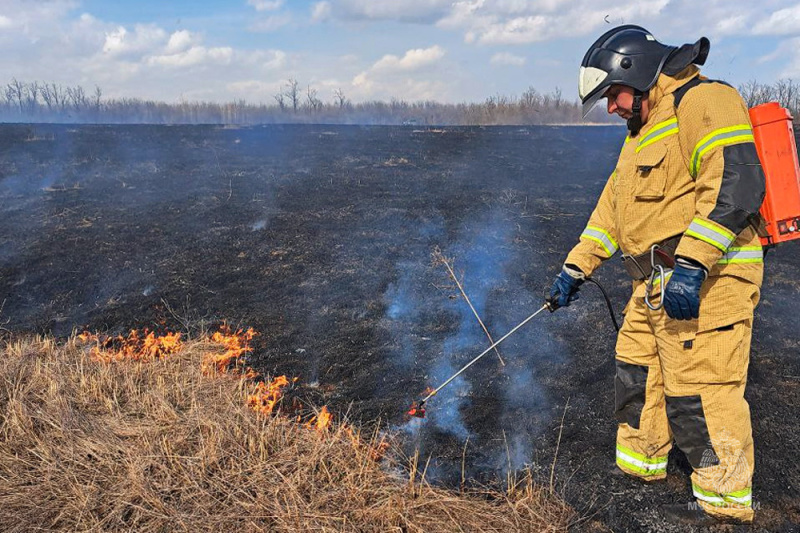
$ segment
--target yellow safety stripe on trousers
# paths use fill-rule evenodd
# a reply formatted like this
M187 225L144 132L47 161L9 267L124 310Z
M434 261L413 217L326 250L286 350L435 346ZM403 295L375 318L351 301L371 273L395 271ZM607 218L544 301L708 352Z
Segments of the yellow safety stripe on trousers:
M726 252L737 236L722 226L716 225L699 218L694 218L684 234L689 235L715 246L723 252Z
M679 129L678 128L677 118L673 116L673 118L657 124L640 140L635 152L637 153L645 147L664 138L678 133Z
M700 166L700 162L705 153L718 146L742 143L743 142L755 142L750 125L746 124L741 124L734 126L722 128L713 131L698 142L691 156L691 165L690 172L692 176L696 178L699 172Z
M616 449L616 460L617 464L640 475L647 476L662 474L666 472L668 456L650 458L617 444Z
M595 226L587 226L580 237L588 239L598 243L604 250L607 254L609 258L614 255L619 248L616 242L607 231Z
M715 506L729 506L732 504L740 505L744 507L751 507L752 503L752 487L728 493L718 493L706 490L693 483L692 485L694 496L698 499Z
M718 260L718 264L728 264L759 263L763 263L764 258L763 249L761 246L748 246L746 247L730 247L724 255Z

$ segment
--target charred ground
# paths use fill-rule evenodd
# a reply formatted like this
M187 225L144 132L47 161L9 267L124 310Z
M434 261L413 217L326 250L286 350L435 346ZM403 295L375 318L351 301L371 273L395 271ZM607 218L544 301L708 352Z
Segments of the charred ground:
M689 498L688 466L679 453L674 453L667 484L644 487L606 475L613 462L613 330L600 295L590 286L575 306L537 319L501 346L505 367L491 354L429 403L429 420L408 422L403 413L426 386L434 386L487 346L486 340L444 268L431 262L435 248L453 260L468 294L496 339L542 304L542 294L580 232L614 162L624 130L613 127L458 128L278 126L248 128L136 126L3 126L0 130L0 294L3 328L68 335L75 327L120 333L134 327L176 328L224 319L260 331L252 363L260 372L298 375L316 397L357 419L382 421L405 434L409 451L416 447L432 460L427 474L445 484L459 484L463 455L468 476L485 483L505 478L506 471L530 464L547 483L563 417L556 480L573 506L596 514L597 524L628 531L666 530L657 506ZM796 323L800 246L789 243L768 254L765 284L756 320L748 395L753 413L756 454L755 497L760 508L756 530L787 531L800 521L798 486L800 367ZM621 266L614 260L598 273L619 311L629 293Z

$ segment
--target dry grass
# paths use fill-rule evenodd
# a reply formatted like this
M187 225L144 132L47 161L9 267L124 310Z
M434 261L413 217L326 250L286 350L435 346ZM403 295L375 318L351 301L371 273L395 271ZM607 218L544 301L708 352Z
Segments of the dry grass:
M285 417L259 415L246 405L255 384L234 375L203 376L200 363L207 353L220 348L209 342L186 343L180 352L152 361L98 362L76 337L60 344L49 337L9 341L0 348L4 359L0 375L0 531L60 530L167 531L562 531L574 518L573 512L546 490L534 485L528 478L507 493L459 493L431 487L415 472L400 468L389 459L376 460L383 450L377 437L363 439L346 424L335 424L327 431L316 431ZM405 479L391 472L405 472Z

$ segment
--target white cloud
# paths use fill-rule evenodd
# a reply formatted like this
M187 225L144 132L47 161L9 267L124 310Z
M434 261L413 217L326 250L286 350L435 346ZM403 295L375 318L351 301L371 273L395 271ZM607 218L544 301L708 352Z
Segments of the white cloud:
M247 4L253 7L258 11L272 11L280 9L284 5L284 0L248 0Z
M325 3L330 5L331 15L343 19L368 20L391 20L403 22L426 23L433 23L447 13L453 1L451 0L331 0Z
M104 98L134 97L164 101L175 101L181 97L220 101L228 101L235 96L245 96L230 91L226 85L242 80L260 79L266 82L284 79L293 72L291 56L284 51L272 49L237 48L222 42L207 43L204 32L190 28L168 31L158 24L119 24L101 20L91 14L78 11L78 3L61 1L0 0L0 13L14 23L11 27L0 31L0 72L24 81L52 82L71 87L81 84L88 93L96 84L102 88Z
M374 82L369 78L367 72L362 72L354 77L352 81L352 85L358 88L365 89L368 91L374 86Z
M283 27L289 25L292 21L291 14L285 13L283 14L279 14L266 17L256 21L248 27L248 30L255 32L262 32L266 33L275 31Z
M146 58L146 63L150 65L157 65L167 67L189 67L203 64L207 65L212 64L218 64L222 65L229 64L233 57L234 52L232 48L228 47L223 47L207 48L203 46L194 46L186 50L178 53L151 56Z
M493 55L490 60L490 63L500 65L522 66L526 63L526 58L522 56L515 55L508 52L502 52Z
M607 17L627 21L654 20L671 0L655 0L625 4L618 1L604 0L551 0L542 2L521 0L466 0L454 3L449 13L436 23L440 28L464 31L465 42L487 45L521 45L563 38L572 38L598 31L605 25Z
M728 35L747 32L752 21L747 14L737 13L720 19L715 24L714 31L719 34Z
M753 33L757 35L800 35L800 4L773 12L769 17L758 22L753 27Z
M128 57L147 52L164 43L167 39L167 35L166 31L159 27L154 25L135 25L133 32L129 31L123 26L119 26L112 31L105 33L105 42L102 49L103 53L115 57Z
M284 68L288 62L289 56L282 50L257 50L259 51L245 53L241 52L237 52L237 59L244 62L245 65L249 67L250 65L267 70L276 70Z
M402 57L395 55L385 55L368 69L354 76L351 83L352 96L357 99L387 99L399 97L405 100L423 100L436 98L443 99L447 92L441 69L430 69L435 65L439 65L446 53L444 49L437 44L428 48L412 49L405 52Z
M414 70L435 63L445 55L445 51L440 46L436 45L426 49L416 49L408 50L401 59L394 55L386 55L373 65L373 70L377 71L380 70Z
M0 29L7 29L11 28L14 24L12 20L8 17L3 15L0 15Z
M760 58L758 63L765 63L773 61L777 59L783 59L787 62L778 73L778 78L787 79L793 79L797 80L800 76L800 37L792 37L781 42L774 52Z
M186 30L180 30L171 34L167 43L165 52L168 54L173 54L183 52L199 42L199 37Z
M313 22L322 22L327 20L331 18L332 13L332 9L330 1L321 1L315 3L312 7L311 14L311 18Z
M516 17L500 23L492 23L478 32L478 42L485 44L524 44L547 40L555 35L550 32L554 30L553 21L543 16Z

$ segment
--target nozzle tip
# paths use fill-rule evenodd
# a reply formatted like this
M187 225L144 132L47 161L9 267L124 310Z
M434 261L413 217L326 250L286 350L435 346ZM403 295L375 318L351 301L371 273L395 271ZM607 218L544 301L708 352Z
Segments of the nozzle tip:
M407 414L414 417L421 418L425 418L426 412L424 408L424 404L421 402L417 403L415 402L411 407Z

